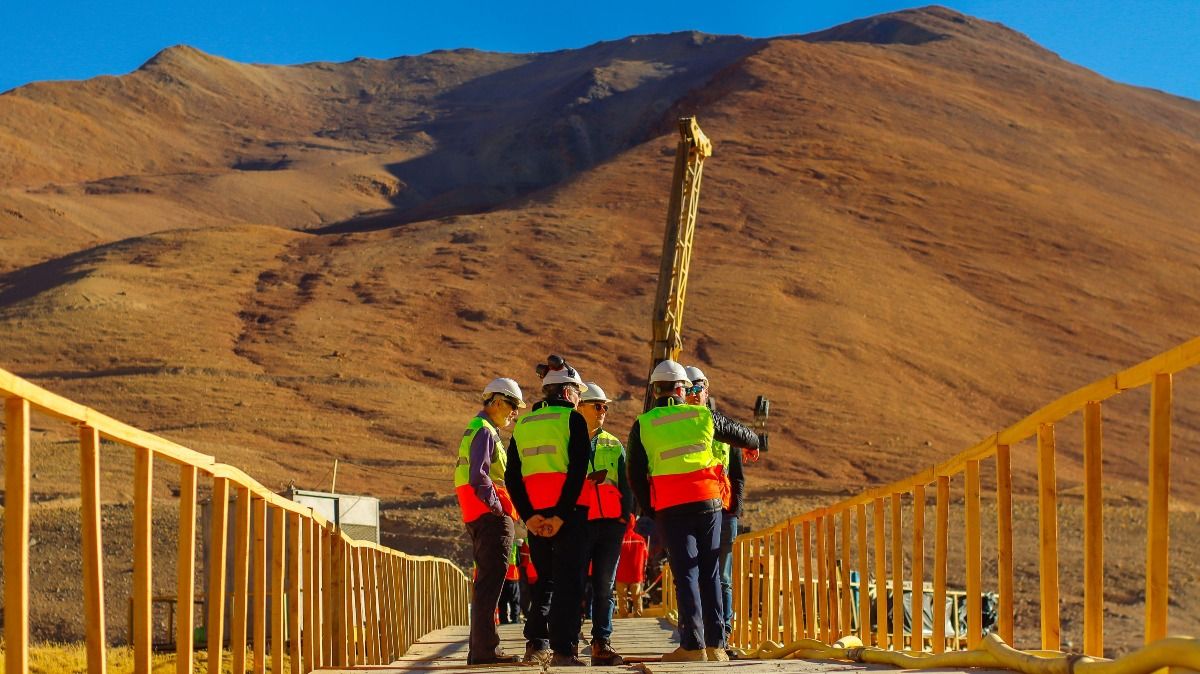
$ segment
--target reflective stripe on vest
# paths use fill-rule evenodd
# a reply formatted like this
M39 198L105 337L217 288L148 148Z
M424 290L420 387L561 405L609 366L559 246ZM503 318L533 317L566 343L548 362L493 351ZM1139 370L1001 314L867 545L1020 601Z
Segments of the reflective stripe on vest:
M624 447L618 438L607 431L601 430L596 437L594 443L595 447L589 469L590 475L605 471L605 476L601 482L588 481L584 486L584 492L588 501L588 519L619 518L622 513L622 501L618 483L618 473L621 459L624 455Z
M482 431L491 434L496 448L490 468L489 475L504 512L515 519L516 512L504 483L507 455L503 448L498 431L489 421L477 416L469 422L461 439L454 471L455 488L464 522L470 522L491 511L477 495L470 483L470 450L476 434Z
M535 511L553 507L557 504L566 478L568 460L567 447L570 435L569 420L572 412L571 408L548 405L522 416L515 424L513 435L521 460L521 470L529 500Z
M638 417L639 435L648 457L652 507L657 510L683 504L722 498L722 463L712 450L714 431L712 414L706 407L698 405L671 405L649 410Z

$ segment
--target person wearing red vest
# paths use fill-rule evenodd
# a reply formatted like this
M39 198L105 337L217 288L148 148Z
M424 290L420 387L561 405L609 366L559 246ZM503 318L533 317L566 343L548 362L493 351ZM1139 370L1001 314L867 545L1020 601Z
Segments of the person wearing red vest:
M633 617L641 617L643 609L643 599L642 594L645 578L645 569L648 558L648 547L645 539L634 531L635 520L630 516L621 545L620 557L616 575L616 594L618 606L618 615L623 618L629 616L631 604Z
M538 580L534 585L530 611L523 631L527 641L525 661L545 666L587 666L578 656L584 575L587 565L582 542L586 536L587 506L583 491L591 450L586 420L574 410L585 387L577 372L558 356L551 356L542 379L544 400L517 421L507 452L506 478L515 508L530 532L529 545Z
M483 408L469 423L461 438L454 474L456 492L465 525L471 537L476 570L471 607L468 664L511 663L518 659L502 651L494 619L507 572L513 544L515 511L504 481L506 458L498 431L510 425L519 409L526 407L519 387L513 379L499 378L488 384L483 393Z
M752 430L701 405L688 405L685 400L685 388L691 386L683 367L673 360L664 360L653 369L650 380L655 405L636 419L627 445L629 479L638 502L647 513L654 513L668 553L679 609L680 648L663 656L663 661L727 661L718 563L721 514L729 494L722 461L713 450L714 440L738 447L758 448L758 439Z
M621 543L633 506L633 497L628 485L624 447L618 438L603 428L611 400L596 383L588 381L577 410L587 420L592 447L588 479L584 487L584 495L588 501L586 554L592 566L590 615L592 623L591 662L592 666L616 666L624 663L622 658L611 646L615 601L613 595L616 570L621 551Z

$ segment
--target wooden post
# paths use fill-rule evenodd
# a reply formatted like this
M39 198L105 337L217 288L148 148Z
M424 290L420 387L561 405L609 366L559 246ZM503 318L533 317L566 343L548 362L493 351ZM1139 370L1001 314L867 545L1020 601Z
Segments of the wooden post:
M1041 637L1043 650L1060 650L1059 588L1058 573L1055 455L1054 428L1052 424L1040 424L1038 431L1038 452L1039 460L1038 479L1039 501L1039 562L1041 614Z
M1014 645L1015 610L1014 597L1013 536L1012 511L1012 482L1010 462L1010 449L1008 445L999 444L996 451L998 551L998 629L1000 637L1009 645Z
M974 648L982 638L982 600L981 571L982 567L981 546L980 483L979 461L970 460L966 462L965 510L966 527L967 620L967 648Z
M346 571L345 545L340 533L335 531L331 533L332 571L332 580L333 584L332 605L333 618L331 625L333 666L347 666L349 662L347 644L348 622L349 618L346 610L348 594Z
M1084 539L1084 625L1083 653L1095 657L1103 657L1104 627L1104 584L1102 450L1102 434L1101 403L1089 400L1084 411L1084 463L1085 481L1084 508L1085 512Z
M209 570L209 582L207 599L209 620L206 626L207 634L207 657L209 663L221 663L224 631L226 581L226 565L229 483L228 478L216 477L213 479L211 507Z
M152 503L153 455L149 449L137 447L135 453L134 504L134 553L132 598L134 622L133 626L134 672L149 674L152 664L152 536Z
M375 571L376 567L374 550L370 548L363 548L363 577L366 632L366 645L367 663L374 665L380 664L377 603L377 581Z
M1172 397L1173 392L1172 374L1155 374L1152 384L1150 425L1149 478L1146 575L1145 640L1147 644L1167 637L1169 575L1168 551L1169 535L1169 505Z
M272 672L282 674L285 636L284 583L286 572L285 532L286 526L285 510L277 506L270 507L272 525L271 592L271 652Z
M789 586L789 625L788 634L789 642L803 637L803 605L797 545L796 527L794 523L789 521L786 527L786 539Z
M249 545L251 509L249 488L238 484L235 515L233 571L234 593L231 620L230 646L232 654L232 667L234 672L241 674L245 672L245 658L247 647Z
M808 519L802 522L804 570L804 599L806 610L805 637L812 639L820 638L817 627L816 608L816 595L812 565L812 540L811 523Z
M322 633L323 629L322 608L322 546L322 530L316 520L311 517L306 519L307 533L306 544L309 548L307 586L311 601L307 604L308 610L308 638L311 643L311 652L307 654L310 671L325 666L322 649Z
M873 514L875 575L877 621L876 646L882 649L888 649L887 601L886 574L884 501L881 497L874 500Z
M192 674L193 670L195 594L195 549L198 470L195 466L183 463L180 467L180 494L176 586L178 609L178 618L176 624L176 674Z
M832 643L832 631L829 616L829 596L828 587L827 556L825 550L825 518L819 515L815 521L815 525L817 568L817 624L819 628L820 639L826 643Z
M865 505L860 503L856 506L857 528L858 567L859 613L859 636L864 646L871 646L873 642L873 633L870 620L870 598L868 590L870 574L869 567L867 537L867 525Z
M933 600L932 650L935 654L944 652L946 644L945 637L948 531L949 489L949 476L937 476L934 571Z
M839 577L841 585L841 635L852 635L852 624L853 600L849 575L850 571L851 545L851 520L849 507L841 512L841 563Z
M924 651L923 603L924 591L924 528L925 484L920 484L913 487L913 531L912 554L912 598L910 648L914 651Z
M336 559L333 554L333 536L329 528L321 528L321 535L322 555L323 555L321 571L322 579L322 609L324 624L321 630L322 648L324 656L321 664L324 666L337 665L334 647L335 633L334 635L335 609L338 594L334 584Z
M5 610L4 614L5 660L7 672L28 672L29 630L29 520L31 481L29 424L30 420L29 402L20 398L8 398L5 402L6 446L5 480L4 545Z
M834 643L840 636L840 609L838 593L838 576L836 546L835 515L831 513L825 518L826 526L826 551L827 559L826 563L827 593L828 620L827 643Z
M303 627L302 646L302 656L306 667L301 671L310 672L314 667L314 645L315 617L314 613L315 579L316 575L313 568L314 550L312 531L313 520L308 517L298 516L298 520L302 547L302 558L303 562L301 571L302 589L302 602L301 606Z
M100 479L100 438L97 430L84 425L80 430L81 484L81 525L83 549L82 559L87 661L89 672L103 674L106 670L105 615L104 606L103 554L101 524Z
M744 541L735 540L733 544L732 559L733 565L732 576L734 611L734 622L731 637L733 644L738 647L745 647L745 637L746 619L745 612L746 580L745 565L743 561Z
M266 533L266 503L264 499L255 497L252 501L253 557L253 604L252 617L253 625L254 661L253 670L254 674L264 674L266 669L266 644L267 640L266 627L267 588L266 555L267 538Z
M891 539L892 567L892 604L893 608L892 633L892 649L900 651L904 650L903 615L903 552L902 529L901 494L894 492L891 496Z
M287 635L292 672L305 672L301 647L302 633L301 619L300 576L301 570L300 517L297 513L288 512L287 517L287 626Z

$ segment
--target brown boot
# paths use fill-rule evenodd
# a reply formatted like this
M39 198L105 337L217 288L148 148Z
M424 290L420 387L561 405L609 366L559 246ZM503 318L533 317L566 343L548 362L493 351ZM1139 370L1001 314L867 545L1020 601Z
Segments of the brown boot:
M592 666L619 666L624 664L624 660L612 647L609 639L596 637L592 642L591 647L591 660Z
M714 647L709 647L705 649L707 661L714 662L726 662L730 660L724 648Z
M692 650L686 649L681 646L673 651L662 655L661 662L703 662L707 661L707 655L705 649L701 648Z
M549 667L579 666L585 668L588 664L576 655L570 654L564 654L554 653L549 663Z
M537 649L531 644L527 644L525 654L522 662L530 664L536 664L543 667L548 666L553 654L550 649Z

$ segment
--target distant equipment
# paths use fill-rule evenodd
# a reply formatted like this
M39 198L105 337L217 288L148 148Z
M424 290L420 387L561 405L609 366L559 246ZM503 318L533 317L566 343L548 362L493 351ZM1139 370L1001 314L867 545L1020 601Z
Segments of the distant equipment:
M334 522L351 539L372 542L378 544L380 540L380 500L374 497L295 489L284 491L284 496L295 502L308 506L329 521Z

